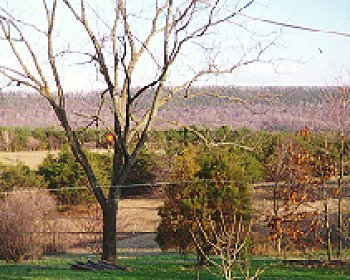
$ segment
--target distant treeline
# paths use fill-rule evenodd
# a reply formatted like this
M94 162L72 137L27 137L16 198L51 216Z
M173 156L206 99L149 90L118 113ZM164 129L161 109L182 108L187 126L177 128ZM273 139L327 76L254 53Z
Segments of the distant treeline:
M180 92L168 103L160 109L158 116L162 119L173 121L183 124L205 127L215 128L226 125L232 128L247 127L257 130L285 130L296 131L307 125L313 130L319 130L336 129L338 124L336 113L333 105L339 94L339 89L335 87L194 87L189 90ZM60 127L57 118L47 101L37 95L23 92L0 92L0 126L13 127ZM77 92L67 94L67 113L73 127L78 128L89 124L91 119L82 116L94 116L100 106L101 96L99 91L92 92ZM137 117L141 116L151 101L153 95L151 89L146 95L141 97L134 105L133 109ZM106 126L112 126L112 117L108 108L111 102L107 96L100 117ZM156 121L155 130L165 130L176 127L166 122ZM231 99L241 99L241 102L235 102Z
M171 102L185 104L197 103L204 104L219 105L227 101L216 98L212 95L207 93L219 93L222 95L252 100L256 103L264 102L266 97L273 98L278 98L281 103L286 104L298 104L302 103L319 104L324 103L326 97L331 93L336 91L338 87L332 86L310 86L288 86L284 87L278 86L263 86L259 87L249 86L213 86L209 87L193 87L189 90L184 90L178 94L185 99L174 98ZM0 92L0 99L24 98L39 99L42 98L35 93L20 91L13 92ZM95 91L78 91L66 93L66 98L100 99L101 92L97 90ZM150 90L150 94L144 96L144 100L151 99L152 91ZM197 94L197 98L185 98L187 97L191 97L192 94ZM203 95L199 95L199 92L205 93ZM135 87L135 93L137 90Z
M252 182L282 180L293 163L286 159L298 152L302 158L314 158L316 163L323 161L330 167L334 176L339 173L339 156L341 152L340 136L336 133L317 133L305 128L301 133L256 131L244 128L234 130L226 126L214 130L196 128L176 130L156 131L150 133L145 147L137 159L127 183L136 184L170 181L177 181L179 177L174 175L174 170L179 168L179 160L187 160L184 155L192 156L203 162L205 168L210 174L220 167L220 162L234 172L241 176L241 180ZM83 171L72 155L65 139L64 132L57 129L1 128L1 147L11 151L34 149L60 149L61 151L57 157L49 155L39 167L37 171L32 171L28 167L21 165L13 167L0 166L0 192L26 187L37 187L57 189L56 193L64 203L74 204L93 199L92 194L83 199L78 189L89 184ZM94 150L90 150L89 157L101 185L108 185L110 180L110 169L112 157L112 150L104 149L98 153ZM86 148L108 148L106 131L91 130L76 131ZM123 196L136 195L143 195L154 191L150 188L133 188L123 190ZM350 141L346 137L344 156L344 176L349 174L348 156ZM195 133L190 130L196 130L206 139L206 143ZM60 188L73 188L68 191ZM212 159L215 165L211 166Z
M204 140L197 135L202 135L210 142L228 142L238 146L255 147L257 144L259 147L275 145L278 139L293 139L298 133L284 130L266 131L263 130L259 131L244 127L236 129L226 126L222 126L218 128L207 128L192 126L190 128L159 130L149 132L148 135L147 147L151 147L157 149L164 149L167 145L191 143L200 143ZM0 126L0 151L27 151L50 150L58 150L68 144L64 131L60 128L52 127L37 128L21 127L14 128ZM74 130L76 134L86 148L91 149L105 149L109 147L108 138L109 131L105 129L98 130L93 128L86 129L83 128ZM332 143L339 149L339 133L335 131L320 132L311 130L307 145L322 147L327 146L327 149L332 149ZM347 148L349 139L346 138L346 146Z

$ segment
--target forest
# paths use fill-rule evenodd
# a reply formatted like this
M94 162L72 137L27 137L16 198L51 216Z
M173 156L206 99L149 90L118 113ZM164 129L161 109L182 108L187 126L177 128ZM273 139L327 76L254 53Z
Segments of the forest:
M190 92L182 92L180 96L163 106L159 113L159 119L155 124L155 130L162 130L176 127L173 122L177 122L179 126L184 125L192 125L213 128L225 125L233 128L246 127L257 130L287 130L296 131L307 125L313 130L321 130L337 129L337 123L335 118L329 118L334 106L335 100L340 90L336 87L213 87L209 88L193 87ZM13 127L57 127L59 123L53 111L49 110L49 103L45 100L23 92L2 92L0 96L0 126ZM101 101L97 93L77 93L67 94L67 111L74 127L84 127L89 121L85 116L92 115L97 109ZM145 95L137 103L134 110L142 112L150 103L150 95ZM105 126L110 125L111 111L103 110L101 118ZM197 97L186 98L186 95ZM218 95L226 98L219 98L214 95ZM234 97L236 101L229 100ZM201 95L196 96L200 91Z

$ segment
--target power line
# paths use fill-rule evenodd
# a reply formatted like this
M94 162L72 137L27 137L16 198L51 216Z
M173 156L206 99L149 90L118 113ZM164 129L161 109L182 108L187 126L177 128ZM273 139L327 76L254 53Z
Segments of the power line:
M251 16L247 14L240 12L236 12L240 15L249 19L265 23L284 27L288 28L295 29L317 33L331 34L346 37L350 37L350 33L348 32L339 31L333 30L327 30L321 29L305 26L292 24L269 19Z
M251 20L265 23L284 27L294 29L311 32L317 33L321 33L334 35L346 37L350 37L350 32L346 32L334 30L328 30L306 26L294 24L292 24L280 21L265 18L252 16L241 11L244 9L236 10L232 10L225 8L216 7L217 8L233 14L234 15L239 15L243 17L247 18ZM216 6L208 0L201 0L204 2L209 6L214 7Z

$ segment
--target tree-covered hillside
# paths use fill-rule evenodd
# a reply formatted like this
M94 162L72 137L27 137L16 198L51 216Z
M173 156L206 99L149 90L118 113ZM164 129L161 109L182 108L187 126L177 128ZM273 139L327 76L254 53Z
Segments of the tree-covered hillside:
M337 89L333 87L249 87L197 87L188 92L179 92L179 98L175 98L160 110L156 129L165 129L174 127L174 121L181 125L193 125L207 127L218 127L225 125L235 128L240 127L248 127L256 129L273 130L298 130L306 125L314 130L327 130L336 128L338 122L330 117L330 113L333 109L331 102ZM38 127L59 126L53 111L49 110L49 104L43 99L30 97L25 93L0 93L0 126L15 127ZM68 95L67 104L69 113L74 119L74 127L83 127L92 120L87 117L95 115L99 107L101 99L97 92L81 94L77 93ZM108 98L104 104L104 108L101 112L102 126L111 125L111 118ZM151 90L148 95L138 102L133 109L136 116L152 98Z

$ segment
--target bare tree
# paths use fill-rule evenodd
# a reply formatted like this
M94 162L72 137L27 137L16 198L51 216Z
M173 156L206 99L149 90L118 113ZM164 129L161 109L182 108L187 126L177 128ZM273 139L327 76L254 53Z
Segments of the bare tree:
M0 65L0 74L13 85L28 87L49 102L65 132L76 160L82 165L92 190L101 207L103 215L103 260L116 261L116 233L118 202L121 187L126 181L138 153L143 146L154 123L159 109L175 96L179 96L193 85L207 81L214 77L231 74L238 68L261 60L266 50L275 44L276 34L257 39L253 33L249 33L250 45L246 47L243 43L231 53L223 52L219 46L230 33L230 41L235 37L234 30L239 30L237 37L248 32L247 19L239 18L241 12L249 8L255 1L191 0L176 1L170 0L140 1L137 5L131 1L124 0L104 1L99 7L96 1L78 0L42 0L42 10L37 12L34 17L26 20L25 13L16 13L11 9L12 1L0 6L1 48L15 59ZM84 116L90 119L88 125L104 121L101 116L102 110L111 110L114 126L108 129L114 134L112 174L111 183L106 194L102 189L88 160L67 113L66 101L65 64L69 57L76 64L97 69L97 75L104 87L100 93L101 105L94 116ZM66 32L64 22L71 20L75 28L81 27L76 34L78 42L86 42L86 46L81 43L75 47L62 38ZM142 110L137 107L139 103L143 104ZM35 21L41 14L43 18ZM90 76L84 82L89 83Z
M191 229L191 235L198 250L202 253L208 264L218 268L224 278L228 280L240 278L250 280L257 279L265 271L259 267L253 274L250 268L250 264L248 258L250 254L249 249L252 241L251 230L251 221L244 221L241 216L239 219L235 213L231 214L230 218L221 211L219 212L220 220L209 217L209 221L206 222L210 225L205 226L203 222L197 219L198 229ZM210 252L219 259L218 263L204 248L206 245L212 248Z
M343 240L345 236L343 221L343 204L342 200L343 192L343 181L345 165L344 162L344 157L346 154L345 139L349 128L349 124L347 120L349 113L349 85L341 85L345 83L340 78L337 82L341 86L331 88L325 101L327 102L330 108L330 112L329 121L336 127L336 131L340 143L338 165L338 219L337 223L338 243L338 256L341 257L343 249Z

